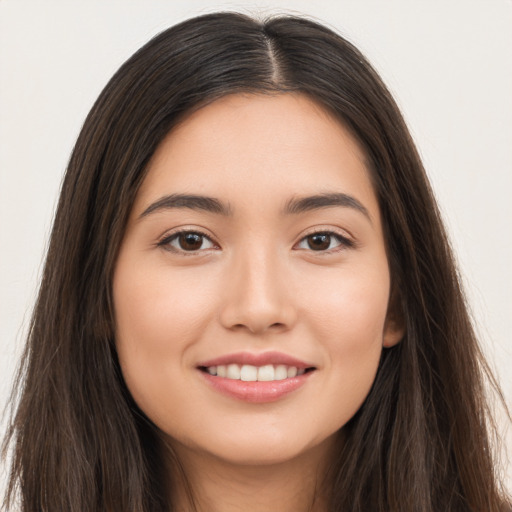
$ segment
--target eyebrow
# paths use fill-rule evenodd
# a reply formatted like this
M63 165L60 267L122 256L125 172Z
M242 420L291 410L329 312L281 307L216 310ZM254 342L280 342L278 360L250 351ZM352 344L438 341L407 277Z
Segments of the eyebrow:
M342 207L354 209L366 216L371 224L372 220L371 217L367 209L355 197L342 193L324 193L315 195L303 197L293 198L286 203L284 211L287 214L297 214L309 211L332 207Z
M139 217L139 219L160 211L178 208L185 208L204 211L225 216L230 216L232 211L229 205L224 203L217 198L192 194L171 194L162 197L147 207ZM295 197L287 201L283 210L284 215L295 215L310 211L333 207L341 207L354 209L366 216L371 224L372 220L367 209L354 197L343 193L322 193L316 195L301 197Z
M142 218L153 213L165 210L177 208L186 208L194 210L199 210L222 215L227 216L231 215L231 211L230 206L226 205L216 198L198 195L186 194L170 194L159 199L147 207L139 217Z

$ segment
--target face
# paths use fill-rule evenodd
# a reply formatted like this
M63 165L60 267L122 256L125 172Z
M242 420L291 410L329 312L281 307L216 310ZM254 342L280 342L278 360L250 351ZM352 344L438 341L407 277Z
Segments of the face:
M402 333L387 319L390 279L379 209L362 150L347 130L315 103L301 95L229 95L192 114L169 134L156 151L133 207L117 263L113 284L117 350L126 384L140 408L177 447L200 456L215 456L232 463L257 464L289 460L329 443L363 403L373 382L383 347L398 343Z

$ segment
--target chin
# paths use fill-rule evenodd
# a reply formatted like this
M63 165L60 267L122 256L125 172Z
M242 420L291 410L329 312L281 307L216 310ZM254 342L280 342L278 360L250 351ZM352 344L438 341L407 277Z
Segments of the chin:
M200 446L188 440L180 441L173 439L170 444L176 449L178 457L185 457L193 455L201 457L212 458L230 465L239 466L264 466L284 464L301 458L310 456L312 452L323 451L329 452L333 443L335 442L336 434L331 435L324 439L311 439L294 437L289 431L278 433L262 429L255 436L253 432L247 432L242 436L231 435L204 439Z

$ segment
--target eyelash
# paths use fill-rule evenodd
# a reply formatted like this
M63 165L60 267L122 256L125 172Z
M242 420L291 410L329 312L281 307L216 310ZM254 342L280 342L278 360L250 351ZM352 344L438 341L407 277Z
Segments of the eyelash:
M196 255L202 251L218 247L208 235L200 231L196 230L183 229L166 236L155 245L161 247L165 250L188 256ZM351 248L355 246L354 242L348 238L336 232L327 230L320 230L308 234L302 238L297 245L307 242L308 239L315 236L325 236L329 237L329 246L333 238L339 243L336 247L325 250L315 250L310 248L302 248L298 250L307 250L319 254L330 254L335 253L344 249ZM188 250L172 246L171 243L179 240L179 236L190 235L201 237L201 246L206 238L212 246L205 249L198 249Z
M325 230L320 230L309 233L302 238L297 245L304 243L308 243L308 239L317 236L324 236L329 237L329 246L333 239L339 243L336 247L325 250L318 250L316 251L310 247L304 249L320 255L325 254L330 254L338 252L348 248L351 248L355 246L354 242L345 236L333 231Z
M157 244L158 247L162 247L166 251L178 253L186 256L190 256L198 254L202 250L206 250L217 247L215 243L211 239L208 235L198 230L187 229L183 229L166 236L160 241ZM179 237L185 235L194 235L202 238L202 243L206 238L213 246L206 249L187 250L180 248L174 247L170 244L174 241L179 240Z

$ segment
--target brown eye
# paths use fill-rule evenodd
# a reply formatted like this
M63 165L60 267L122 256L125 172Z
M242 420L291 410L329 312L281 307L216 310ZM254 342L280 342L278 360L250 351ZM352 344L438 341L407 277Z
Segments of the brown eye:
M349 248L354 246L353 242L349 239L341 235L334 232L330 232L319 232L313 233L303 238L296 247L298 249L329 253L346 248Z
M178 237L178 242L181 249L188 251L193 251L201 249L203 242L203 236L199 234L195 233L181 233Z
M316 251L323 251L329 249L331 244L331 235L324 233L316 233L318 234L311 235L307 237L307 244L310 249Z
M158 244L160 246L167 250L177 252L197 252L208 249L214 248L214 243L205 235L201 233L192 231L182 231L167 237Z

